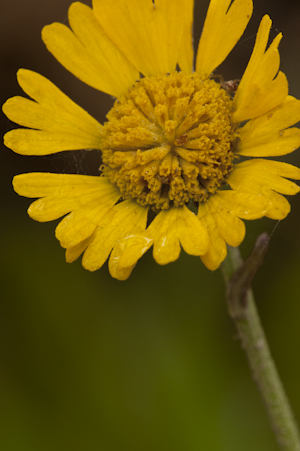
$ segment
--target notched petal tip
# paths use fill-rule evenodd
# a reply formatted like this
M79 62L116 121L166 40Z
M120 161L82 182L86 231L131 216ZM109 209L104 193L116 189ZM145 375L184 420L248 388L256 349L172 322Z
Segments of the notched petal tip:
M234 47L244 32L252 15L253 9L253 4L252 0L236 0L231 3L231 0L211 0L198 48L196 63L196 71L201 74L208 76L222 63Z
M120 281L124 281L128 279L130 276L135 266L135 264L131 265L132 266L122 267L120 264L120 256L121 256L119 247L120 246L116 245L112 252L110 256L108 265L110 274L112 277Z
M280 59L278 48L282 35L280 32L266 50L272 21L266 14L261 21L258 31L253 51L250 59L234 98L234 109L233 120L238 123L249 119L253 119L262 115L273 109L284 102L288 95L288 83L285 75L279 71Z
M216 253L216 249L212 250L211 247L208 252L204 255L200 257L202 262L210 271L214 271L218 269L223 261L224 261L227 255L227 248L225 242L225 240L223 240L224 246L222 247L222 251L218 250Z
M118 263L121 268L127 268L132 266L136 264L138 260L142 257L153 244L154 240L141 235L129 235L123 239L119 244L120 252L119 263Z
M237 142L235 148L235 152L240 155L255 157L264 157L285 155L294 151L300 146L300 130L297 128L287 128L297 123L300 119L300 101L289 95L284 102L276 108L257 118L249 121L240 129L240 138Z

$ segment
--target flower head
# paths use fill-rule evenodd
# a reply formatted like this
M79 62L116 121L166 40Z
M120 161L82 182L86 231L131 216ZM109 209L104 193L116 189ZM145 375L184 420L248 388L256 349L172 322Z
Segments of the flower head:
M93 0L93 9L76 1L69 9L70 28L57 22L44 28L42 36L49 51L72 73L90 86L116 97L115 104L107 115L107 122L101 125L44 77L28 70L18 71L18 83L33 100L17 97L8 100L3 107L5 114L13 121L24 127L5 134L5 144L15 152L25 155L46 155L67 150L98 149L102 152L101 176L36 173L18 175L14 179L14 188L19 195L40 199L32 203L28 211L32 218L39 221L49 221L65 216L56 229L56 236L66 251L66 260L71 263L83 253L83 266L92 271L101 267L110 255L109 266L112 276L122 280L128 278L138 259L153 245L153 256L158 263L165 264L177 259L182 246L188 254L199 256L209 269L217 269L227 254L226 245L238 246L245 237L244 219L256 219L264 216L282 220L289 212L290 206L283 194L291 195L300 191L299 187L286 178L300 179L300 170L288 164L265 159L291 153L300 146L300 130L290 127L300 120L300 101L288 95L288 85L285 75L278 71L280 62L278 47L281 37L279 33L267 49L271 20L267 15L261 21L252 55L240 83L219 83L213 72L225 59L244 32L252 13L252 0L234 0L230 7L231 0L211 0L197 52L195 72L192 42L193 0ZM238 162L239 155L246 157L243 162Z

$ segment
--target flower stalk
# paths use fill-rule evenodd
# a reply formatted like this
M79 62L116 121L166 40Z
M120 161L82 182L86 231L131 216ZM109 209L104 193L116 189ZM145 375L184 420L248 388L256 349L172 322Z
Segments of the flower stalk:
M300 440L299 431L296 423L286 394L270 352L266 337L259 318L251 286L252 281L263 262L268 246L269 236L265 233L258 237L253 252L247 260L243 262L238 248L229 247L227 257L221 267L227 288L227 303L229 313L234 322L238 332L242 347L245 350L253 377L258 387L266 407L270 421L280 449L284 451L300 451Z

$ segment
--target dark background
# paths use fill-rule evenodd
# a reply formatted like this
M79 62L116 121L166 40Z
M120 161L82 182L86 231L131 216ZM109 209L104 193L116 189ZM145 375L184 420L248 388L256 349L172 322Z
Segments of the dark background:
M68 152L50 157L25 157L17 155L3 146L1 170L1 224L0 383L1 414L0 423L0 447L5 451L125 450L136 451L170 450L175 451L273 451L277 449L262 404L251 377L233 327L226 312L223 283L220 271L209 272L199 259L182 254L178 262L162 267L154 262L150 251L139 263L128 281L120 282L110 278L106 265L95 273L86 272L79 261L71 265L65 263L63 251L54 237L55 223L38 224L28 217L26 211L30 201L15 194L10 186L13 176L22 172L40 171L97 174L100 159L97 153ZM292 212L274 229L276 222L268 219L247 222L247 236L240 249L246 258L259 234L265 230L272 234L269 255L254 284L257 303L275 359L296 415L300 421L299 363L300 341L300 233L300 196L290 197ZM47 51L40 37L41 27L55 21L67 23L67 11L71 0L2 0L0 19L1 96L3 102L10 96L22 94L14 76L20 67L34 70L47 77L102 123L112 103L112 98L86 86L63 68ZM273 20L272 37L280 30L285 35L280 47L282 59L281 69L288 75L291 94L300 98L300 6L297 0L255 0L254 13L246 33L219 71L227 79L240 78L250 56L260 19L267 12ZM195 42L198 42L209 0L196 0L195 25ZM300 167L300 151L283 159ZM2 115L1 128L4 133L14 125Z

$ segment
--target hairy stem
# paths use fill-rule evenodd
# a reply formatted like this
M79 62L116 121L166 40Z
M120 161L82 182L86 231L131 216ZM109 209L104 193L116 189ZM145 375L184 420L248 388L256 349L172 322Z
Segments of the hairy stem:
M267 251L268 243L268 234L262 234L258 238L251 256L243 262L238 248L229 247L227 257L222 266L222 271L227 287L227 300L229 313L235 324L244 350L248 359L253 378L258 387L265 404L271 424L281 451L300 451L300 438L298 428L271 354L257 311L251 287L252 280L262 264Z

